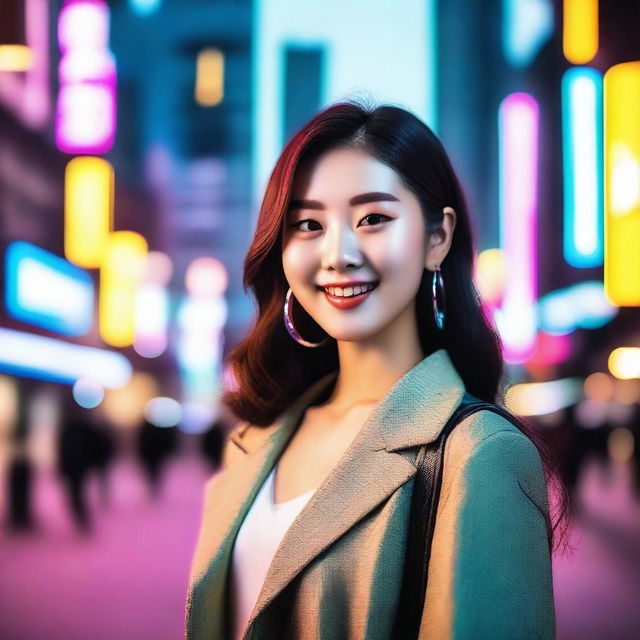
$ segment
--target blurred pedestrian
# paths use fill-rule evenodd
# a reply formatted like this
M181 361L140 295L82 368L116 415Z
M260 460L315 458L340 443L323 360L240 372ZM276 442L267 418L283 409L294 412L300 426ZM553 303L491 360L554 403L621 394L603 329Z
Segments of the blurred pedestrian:
M32 465L27 454L24 441L17 442L8 466L7 486L8 494L8 525L10 529L17 531L25 531L34 529L34 523L31 508L31 496L33 473Z
M92 458L96 472L99 484L102 504L107 507L109 500L108 470L116 452L116 445L115 436L109 424L95 416L92 425L93 434L92 443L93 447Z
M226 429L222 420L215 420L203 434L201 442L202 451L207 461L214 470L220 467L222 459L222 455L226 433Z
M141 425L138 435L137 449L146 473L152 497L158 498L160 491L161 472L168 457L175 452L177 444L177 431L175 427L158 427L144 419Z
M93 425L87 410L76 405L68 407L60 428L58 443L58 469L63 479L67 496L74 521L79 531L87 534L91 529L91 519L86 494L86 483L91 471L100 468L104 469L106 459L110 459L110 446L107 442L102 432Z

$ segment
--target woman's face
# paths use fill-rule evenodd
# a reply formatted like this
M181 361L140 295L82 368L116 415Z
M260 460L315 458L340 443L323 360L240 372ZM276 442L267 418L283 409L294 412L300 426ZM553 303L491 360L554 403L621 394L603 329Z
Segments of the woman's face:
M415 317L414 302L425 267L434 267L428 263L428 238L424 219L418 199L402 183L396 172L364 151L346 147L341 147L326 152L308 166L299 167L294 184L291 205L286 217L282 237L284 273L297 301L329 335L340 341L359 341L374 337L407 314ZM319 285L352 281L379 282L378 287L364 296L360 304L346 308L335 307Z

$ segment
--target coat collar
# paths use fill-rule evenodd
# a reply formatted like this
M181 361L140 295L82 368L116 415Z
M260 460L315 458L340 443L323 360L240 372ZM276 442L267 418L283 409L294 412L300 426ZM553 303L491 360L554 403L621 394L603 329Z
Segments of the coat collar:
M296 576L312 560L413 476L416 471L414 463L397 451L431 442L436 439L450 415L461 402L465 391L463 382L454 367L446 350L440 349L429 355L404 374L386 393L372 411L348 449L311 497L285 534L272 561L248 624L248 628L264 609ZM232 547L241 524L263 482L280 457L306 409L337 376L336 370L317 380L269 428L241 430L233 440L247 453L216 478L215 515L211 515L207 547L218 550L208 567L200 566L200 575L195 583L207 584L206 574L226 575L230 565Z
M460 402L465 391L464 384L445 349L439 349L423 359L401 377L387 392L372 411L366 424L374 422L378 428L371 429L388 452L429 443L436 439L446 420ZM271 426L263 428L243 429L230 435L230 439L244 451L248 453L260 447L266 440L274 437L277 432L296 426L303 411L336 379L338 374L337 370L327 374L311 385L299 398L294 405L282 414ZM400 426L397 420L403 416L403 422Z

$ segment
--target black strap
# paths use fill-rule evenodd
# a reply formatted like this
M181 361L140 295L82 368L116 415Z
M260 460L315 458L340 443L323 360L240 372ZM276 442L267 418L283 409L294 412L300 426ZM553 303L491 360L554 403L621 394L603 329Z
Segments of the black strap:
M492 403L483 401L466 392L462 402L452 414L436 440L420 449L416 458L417 471L415 476L405 559L404 576L393 634L393 638L413 639L418 637L426 590L428 566L443 473L444 451L447 439L453 428L471 414L484 409L493 411L503 416L520 429L518 420L504 409Z

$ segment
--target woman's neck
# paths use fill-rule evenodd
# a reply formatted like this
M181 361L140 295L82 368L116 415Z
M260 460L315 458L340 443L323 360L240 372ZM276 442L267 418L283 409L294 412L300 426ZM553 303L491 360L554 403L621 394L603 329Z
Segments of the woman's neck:
M340 366L337 378L329 396L321 407L337 417L344 416L354 409L375 405L401 377L426 357L422 349L414 345L388 350L369 348L361 348L361 343L349 342L339 343Z

